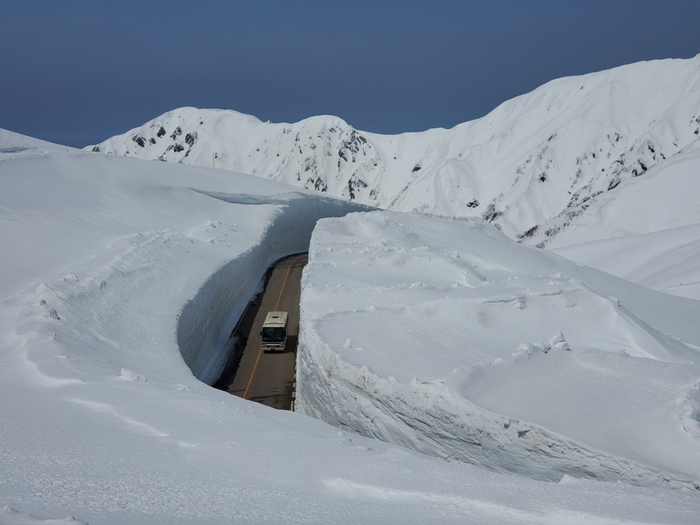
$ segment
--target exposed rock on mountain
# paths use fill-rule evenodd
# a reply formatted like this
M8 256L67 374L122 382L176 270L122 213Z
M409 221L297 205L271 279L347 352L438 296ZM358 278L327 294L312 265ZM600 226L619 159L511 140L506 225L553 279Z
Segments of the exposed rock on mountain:
M390 136L358 131L336 116L317 116L292 124L262 122L256 118L233 111L186 108L176 109L124 134L88 148L105 153L217 167L259 175L371 205L401 211L417 211L457 217L480 216L520 241L544 247L609 192L620 192L623 181L642 176L700 141L700 54L692 59L642 62L586 75L555 80L525 95L507 101L482 118L450 128Z

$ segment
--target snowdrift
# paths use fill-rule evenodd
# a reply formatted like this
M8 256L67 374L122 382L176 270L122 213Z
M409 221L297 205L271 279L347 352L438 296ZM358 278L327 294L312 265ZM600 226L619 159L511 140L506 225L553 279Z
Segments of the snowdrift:
M700 481L700 329L695 321L700 313L700 302L658 293L536 249L519 245L483 221L450 219L375 211L322 221L314 232L302 290L300 347L298 357L298 410L343 428L430 454L556 482L565 474L611 481L620 480L642 485L667 484L697 488Z

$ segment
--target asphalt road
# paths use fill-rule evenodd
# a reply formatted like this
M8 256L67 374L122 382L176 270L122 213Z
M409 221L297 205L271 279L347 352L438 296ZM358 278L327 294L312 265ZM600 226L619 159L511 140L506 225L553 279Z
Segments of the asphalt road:
M215 386L232 394L276 408L289 410L292 402L293 386L299 323L300 282L303 268L307 261L307 254L298 254L278 261L273 268L263 293L252 302L241 320L234 336L238 337L239 344L234 347L231 357L221 377ZM266 352L262 350L260 333L266 314L274 309L289 312L287 345L284 352Z

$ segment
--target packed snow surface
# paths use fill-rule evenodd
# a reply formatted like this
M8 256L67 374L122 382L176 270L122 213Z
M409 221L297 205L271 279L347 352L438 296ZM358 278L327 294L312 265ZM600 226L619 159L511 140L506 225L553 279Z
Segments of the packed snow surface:
M635 182L651 175L654 168L671 164L700 141L700 55L690 59L641 62L587 75L558 79L502 104L482 118L450 128L390 136L358 131L338 117L318 116L295 123L270 123L233 111L179 108L88 149L120 155L223 168L262 176L379 207L401 211L419 211L457 217L484 217L510 236L528 244L547 246L569 232L569 239L587 229L598 209L629 193ZM696 180L700 167L697 157L682 157L684 175L667 171L656 179L672 188L664 199L657 194L633 203L635 210L649 218L638 225L660 226L700 224L697 202L691 210L681 204L694 194L686 184L691 173ZM607 223L617 236L627 230L629 223ZM687 192L679 202L671 198Z
M481 220L444 218L376 211L320 221L313 235L303 280L300 346L298 357L298 409L342 428L452 460L459 460L554 482L566 474L605 480L621 480L642 485L667 485L699 488L700 474L700 302L660 293L516 242Z
M613 484L563 476L558 484L496 473L459 462L450 462L341 431L320 421L290 412L278 412L213 389L205 384L220 363L219 342L255 290L269 261L308 245L312 225L319 216L343 215L351 205L312 195L272 181L218 170L95 155L47 144L0 130L0 502L1 524L382 523L493 523L564 524L697 523L700 501L695 490Z

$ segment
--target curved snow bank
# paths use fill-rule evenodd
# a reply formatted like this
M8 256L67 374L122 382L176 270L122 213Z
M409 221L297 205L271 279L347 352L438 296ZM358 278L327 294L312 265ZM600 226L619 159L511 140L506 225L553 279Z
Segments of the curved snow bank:
M593 478L605 481L624 481L642 485L669 483L674 486L700 489L697 482L657 471L643 464L599 452L533 423L489 412L451 390L444 381L422 381L415 378L407 384L398 382L394 377L380 377L365 366L353 366L341 358L318 334L318 322L313 322L306 332L297 371L300 378L297 401L300 411L346 430L450 460L462 461L482 466L498 472L513 472L548 481L559 482L566 474L578 478Z
M197 378L208 384L215 382L219 376L228 356L226 343L233 328L254 293L268 267L275 261L287 255L307 251L314 226L320 218L341 216L364 207L348 202L298 193L285 194L274 196L242 196L233 194L211 193L212 197L234 204L280 205L266 227L260 242L215 272L198 291L195 297L184 306L178 320L177 337L179 347L185 361Z
M300 411L349 430L445 458L469 462L498 471L513 472L555 482L565 474L646 485L660 483L698 488L700 476L698 421L692 417L696 397L699 353L678 338L697 346L700 334L697 328L691 334L681 316L700 313L700 303L659 294L572 263L547 252L518 245L484 223L377 212L321 221L314 234L303 282L297 404ZM652 314L654 307L678 316L677 322Z

